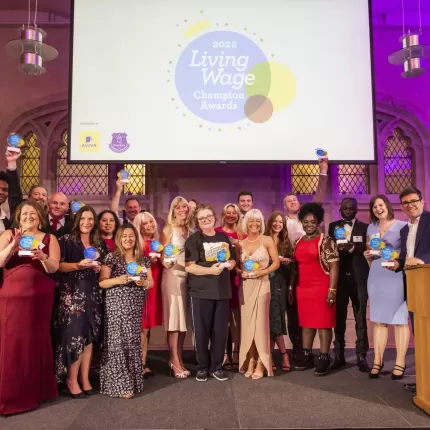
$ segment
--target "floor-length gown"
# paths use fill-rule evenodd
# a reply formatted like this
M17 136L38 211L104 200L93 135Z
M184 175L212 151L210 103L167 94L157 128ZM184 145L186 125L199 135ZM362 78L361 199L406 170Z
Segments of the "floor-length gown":
M258 353L258 357L262 362L269 376L273 376L270 355L270 335L269 314L270 300L271 296L270 291L270 282L267 275L256 279L243 279L242 288L239 297L241 305L241 338L239 360L239 370L246 371L248 364L248 359L247 355L254 340ZM259 248L251 255L248 255L243 248L241 257L242 265L247 259L251 259L259 264L259 271L267 268L269 264L269 255L265 247L261 244Z
M17 251L6 264L4 272L4 281L0 290L0 414L4 415L22 412L36 408L43 400L57 397L56 381L54 371L52 345L50 333L50 326L54 296L55 283L46 273L40 261L31 259L31 257L18 256ZM45 246L43 251L49 256L49 247L50 235L46 234L42 242Z
M275 339L280 336L287 334L286 315L286 307L288 292L287 283L289 279L289 268L287 264L283 264L281 263L279 268L276 271L269 274L271 296L270 305L270 335L271 339ZM279 255L281 255L281 251L279 249Z
M154 283L152 288L147 291L146 298L142 313L142 329L150 329L162 325L162 307L161 284L161 279L163 267L159 258L155 263L151 263L151 269L153 281ZM151 240L144 240L144 254L147 258L152 251L150 247Z
M144 305L146 290L142 287L137 286L134 281L123 285L116 285L106 290L104 316L104 336L100 370L100 393L114 397L118 397L130 394L139 394L143 389L144 380L141 349L141 337L142 309ZM103 264L111 268L111 279L127 274L127 263L123 257L118 256L114 253L109 253ZM147 257L143 257L143 261L137 262L143 267L151 268L151 262ZM146 279L146 275L142 276Z
M181 235L181 231L177 227L172 227L172 235L171 244L177 248L179 252L176 256L176 263L173 267L168 269L164 268L163 271L161 284L163 316L163 326L166 331L174 331L187 332L187 301L188 296L187 287L187 274L185 271L185 254L184 250L185 238Z

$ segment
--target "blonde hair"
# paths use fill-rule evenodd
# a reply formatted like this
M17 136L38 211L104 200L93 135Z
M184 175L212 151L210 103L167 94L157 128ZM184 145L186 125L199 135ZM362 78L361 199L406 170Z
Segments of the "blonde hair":
M235 210L238 217L237 221L235 222L236 232L238 233L238 237L241 238L242 235L244 235L240 210L237 204L233 203L227 203L222 210L221 217L221 228L224 228L225 222L225 218L227 210L229 207L233 207Z
M191 230L192 226L192 221L190 216L190 212L188 202L186 199L180 196L176 196L171 203L167 219L167 224L177 228L178 224L176 222L176 218L174 212L175 209L178 205L183 204L187 205L188 209L188 216L185 222L186 227Z
M247 212L244 218L242 225L243 232L248 235L248 221L251 219L259 219L261 222L261 229L260 234L264 234L265 232L265 225L264 218L260 210L256 209L251 209L251 210Z
M143 249L144 245L144 240L143 236L141 232L141 227L145 220L145 217L153 220L155 225L155 231L152 238L154 240L158 240L159 238L158 226L157 222L155 218L150 212L145 211L137 214L132 223L136 229L137 230L139 243L142 249Z

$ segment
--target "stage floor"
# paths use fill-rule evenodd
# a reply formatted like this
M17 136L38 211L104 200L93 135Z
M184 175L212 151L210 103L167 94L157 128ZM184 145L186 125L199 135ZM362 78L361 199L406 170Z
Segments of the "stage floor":
M411 393L404 390L403 384L414 380L413 349L408 353L408 366L404 380L398 382L391 380L390 373L394 363L395 350L387 350L385 358L385 370L378 380L370 380L356 369L353 350L348 352L349 362L345 368L320 378L314 377L313 370L286 374L278 370L275 377L257 381L249 380L237 373L230 373L230 381L220 382L211 378L206 382L198 382L192 377L185 380L178 380L169 376L166 351L151 351L148 362L156 373L156 377L148 379L143 393L131 400L113 399L103 395L97 395L84 400L74 400L62 394L57 400L42 404L37 410L19 415L0 419L0 429L34 430L39 429L193 429L286 428L395 428L430 427L430 417L414 406ZM192 351L187 351L189 368L196 369ZM369 366L373 357L369 354Z

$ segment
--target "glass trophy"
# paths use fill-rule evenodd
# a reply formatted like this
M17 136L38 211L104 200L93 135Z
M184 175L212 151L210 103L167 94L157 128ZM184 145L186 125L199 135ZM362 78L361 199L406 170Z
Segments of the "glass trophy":
M319 160L327 160L328 158L328 152L326 150L319 148L318 147L315 151L316 154Z
M392 267L396 264L392 261L389 261L398 258L399 254L390 246L385 246L381 251L381 257L383 261L382 261L381 265L384 267Z
M228 261L230 257L230 252L223 249L217 253L217 260L220 264L220 267L223 268L230 268L230 264Z
M84 252L84 256L86 259L93 260L87 265L97 266L100 264L98 261L94 261L101 256L100 255L96 248L92 247L88 247L90 248L86 248Z
M21 151L20 147L24 146L25 143L21 136L15 133L12 133L8 136L7 141L8 145L7 151L21 153Z
M348 234L347 230L343 227L341 226L339 226L335 228L334 234L336 239L336 243L339 245L340 244L344 244L348 243L348 242L347 238Z
M123 169L119 171L117 175L120 180L120 182L124 184L128 184L130 182L129 177L130 179L130 173Z
M379 237L373 237L370 241L370 249L371 247L370 254L372 255L379 256L381 252L380 251L381 249L384 245L382 241Z
M255 269L256 271L259 267L259 264L253 260L251 259L249 259L244 262L244 268L247 273L252 276L253 275L255 274Z
M130 281L139 281L141 278L141 274L142 274L147 272L146 268L144 268L135 262L129 262L127 266L127 273L130 275L129 278Z
M34 241L35 243L34 237L30 235L26 235L21 238L19 244L21 249L18 251L18 255L21 256L32 256L33 254L31 250L34 246Z
M149 257L156 258L160 258L161 256L161 252L164 248L162 244L157 240L152 240L150 243L150 250Z
M167 264L168 263L176 262L176 257L175 257L178 253L178 248L177 248L171 244L169 244L165 246L164 251L164 255L165 255L164 260Z
M77 213L81 208L85 206L85 204L79 201L73 201L71 204L71 210L73 213Z

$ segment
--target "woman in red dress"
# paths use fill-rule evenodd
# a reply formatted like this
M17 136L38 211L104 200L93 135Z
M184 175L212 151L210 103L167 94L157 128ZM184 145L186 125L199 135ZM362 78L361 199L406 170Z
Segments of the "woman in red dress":
M229 325L232 357L230 358L226 347L226 350L224 360L224 369L229 370L233 369L237 371L239 363L240 329L240 314L239 291L241 280L235 270L230 272L231 281L232 297L230 301L230 318ZM240 230L240 211L238 206L233 203L229 203L223 207L221 218L221 227L217 227L215 230L226 234L231 239L233 247L234 247L248 236Z
M6 231L0 238L0 267L4 267L4 281L0 290L0 415L7 415L27 411L35 408L45 399L58 397L54 370L52 344L50 333L50 327L54 296L55 284L48 274L56 272L59 266L60 250L57 240L53 235L43 233L45 216L42 206L32 201L27 201L20 204L15 212L14 223L19 229ZM32 236L40 245L33 244L30 256L19 256L19 244L22 236Z
M142 360L145 378L154 376L153 372L146 365L150 334L150 329L162 325L162 304L161 287L162 265L159 256L149 254L157 254L157 251L151 250L150 245L152 240L158 240L159 238L157 223L153 215L148 212L141 212L135 218L133 223L139 234L139 241L143 250L144 256L150 258L151 262L151 267L153 282L153 287L147 291L147 295L142 312L142 330L141 334L142 348Z
M303 348L303 356L300 363L295 366L295 370L305 370L313 367L312 347L317 330L319 335L320 343L320 353L315 372L316 377L328 374L330 364L329 351L332 338L332 330L336 324L336 294L337 290L339 258L336 243L329 237L319 233L319 227L323 220L324 210L320 204L312 203L303 205L299 212L299 219L302 223L305 235L297 240L294 253L294 257L296 269L293 273L291 285L295 284L297 279L296 293L298 308L299 323L302 328Z

